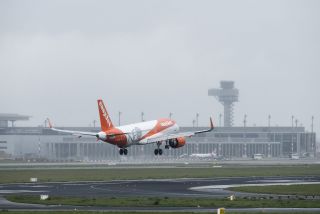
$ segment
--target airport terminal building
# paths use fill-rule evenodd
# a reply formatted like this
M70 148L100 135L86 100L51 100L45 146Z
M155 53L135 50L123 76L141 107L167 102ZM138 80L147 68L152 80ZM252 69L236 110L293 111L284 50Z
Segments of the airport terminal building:
M292 154L296 154L301 157L315 157L316 151L316 137L315 133L306 132L304 127L218 127L209 133L204 133L187 139L186 146L176 149L165 149L162 156L156 156L156 158L176 159L187 158L192 154L201 153L210 153L214 152L218 157L224 159L247 158L252 158L254 154L261 154L266 158L275 158L288 157ZM25 159L25 160L38 159L49 161L116 161L122 158L119 154L118 148L112 145L98 141L93 137L78 137L53 131L47 128L39 127L0 127L0 158ZM156 143L144 146L133 146L128 148L128 154L127 159L137 159L142 160L155 158L153 151L156 147ZM98 132L100 128L85 127L81 128L67 127L71 130L82 130ZM181 131L189 131L206 128L204 127L194 128L190 127L181 127Z
M156 155L156 158L177 159L187 158L194 154L205 154L214 153L215 157L223 159L246 158L251 158L257 154L266 158L283 158L295 155L295 157L316 157L316 133L306 131L304 127L299 127L296 120L296 126L293 125L293 118L291 127L274 127L270 126L264 127L246 127L246 114L243 127L233 127L233 103L238 102L239 90L235 88L233 81L220 81L220 88L208 89L208 95L217 98L220 103L224 106L224 126L215 128L212 132L200 134L188 139L185 146L177 149L164 149L162 157ZM79 138L74 136L56 132L44 127L15 127L14 124L16 120L28 120L30 117L16 114L0 114L0 158L41 159L51 161L87 161L118 160L125 157L119 155L118 148L112 145L98 141L93 137L83 137ZM154 152L157 144L151 144L144 146L133 146L128 148L128 155L124 158L135 160L155 159ZM85 127L81 128L69 127L65 129L84 131L99 132L100 128ZM181 131L192 131L205 129L208 127L181 127ZM11 121L11 128L9 125Z

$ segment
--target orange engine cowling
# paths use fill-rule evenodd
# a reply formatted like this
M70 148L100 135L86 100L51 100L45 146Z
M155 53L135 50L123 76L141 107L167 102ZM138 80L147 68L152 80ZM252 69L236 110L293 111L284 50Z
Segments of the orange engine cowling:
M178 148L184 146L186 142L185 137L179 137L175 139L170 139L169 142L170 147L174 148Z

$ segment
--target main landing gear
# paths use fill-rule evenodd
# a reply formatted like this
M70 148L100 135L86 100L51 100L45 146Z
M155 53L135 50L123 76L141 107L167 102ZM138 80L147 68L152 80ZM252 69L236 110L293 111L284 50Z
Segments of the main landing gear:
M160 148L161 144L161 142L157 142L157 146L158 148L154 150L154 154L157 155L162 155L163 154L163 150Z
M127 155L128 154L128 150L125 148L120 148L119 150L119 154L122 155Z
M155 155L162 155L163 154L163 150L159 148L157 149L155 149L154 152Z

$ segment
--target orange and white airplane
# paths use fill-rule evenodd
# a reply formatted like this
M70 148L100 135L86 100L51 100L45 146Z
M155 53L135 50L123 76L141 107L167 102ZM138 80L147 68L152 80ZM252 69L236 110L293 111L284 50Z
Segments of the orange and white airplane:
M97 133L91 132L74 131L58 129L54 128L48 118L48 122L50 129L56 131L60 132L69 133L80 137L83 136L93 136L102 141L108 143L112 144L119 147L119 155L127 155L128 151L127 148L133 145L143 145L155 143L157 147L154 151L154 155L162 155L163 151L160 147L165 142L165 149L174 148L178 148L184 146L186 142L186 137L190 137L197 134L208 132L212 131L214 129L211 117L210 120L210 127L209 129L192 132L179 132L179 127L176 122L170 119L161 119L149 121L127 125L116 127L113 124L102 100L100 99L97 101L98 105L101 127L101 131Z

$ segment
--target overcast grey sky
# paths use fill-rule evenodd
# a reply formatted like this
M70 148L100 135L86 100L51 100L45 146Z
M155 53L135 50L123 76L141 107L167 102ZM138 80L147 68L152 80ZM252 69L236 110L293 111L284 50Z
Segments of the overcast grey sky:
M182 126L191 125L196 113L200 114L199 125L207 125L210 114L217 118L223 107L213 98L207 96L207 89L219 86L219 80L234 80L236 86L240 91L240 102L235 104L235 125L242 125L243 115L248 114L248 125L266 125L268 113L272 115L272 125L291 125L291 115L295 115L310 130L311 115L315 116L316 129L320 132L320 95L320 1L255 1L173 1L123 1L18 1L0 1L0 87L0 113L16 113L32 115L31 121L20 125L40 125L48 115L58 126L87 126L98 117L96 99L103 98L110 114L117 125L118 111L122 111L122 123L132 123L140 120L140 112L144 110L146 119L168 117L169 112L173 112L173 118Z

